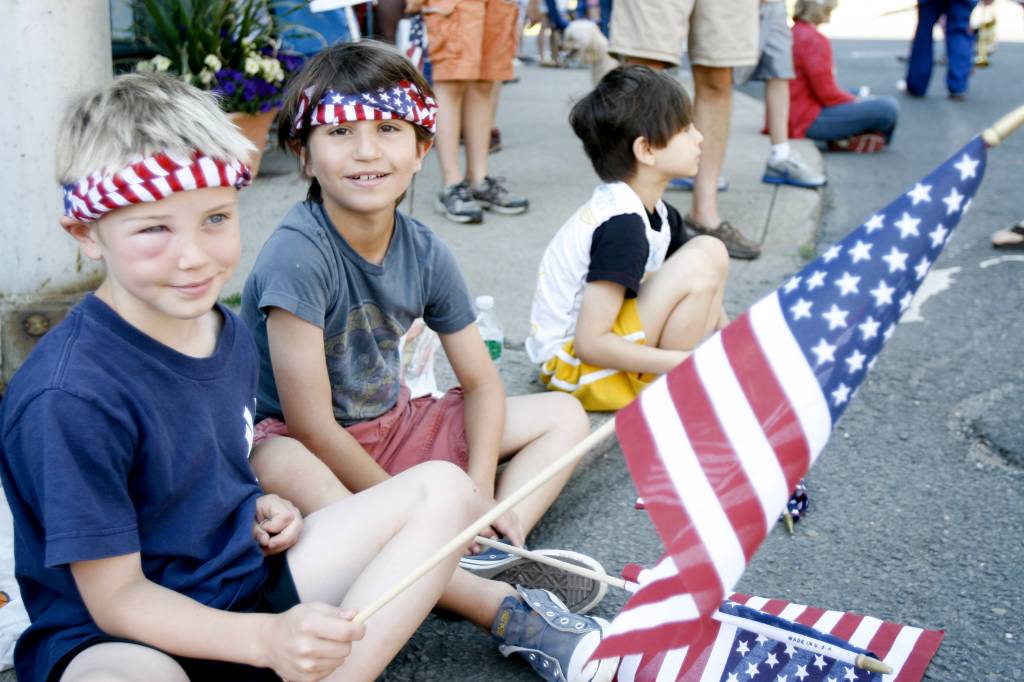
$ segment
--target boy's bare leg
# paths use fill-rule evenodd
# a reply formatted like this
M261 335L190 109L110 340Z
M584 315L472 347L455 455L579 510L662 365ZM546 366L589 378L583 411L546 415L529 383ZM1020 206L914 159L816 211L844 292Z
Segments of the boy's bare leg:
M691 350L715 330L724 325L726 320L722 306L729 269L729 257L723 243L714 237L699 236L689 241L668 259L659 270L653 273L645 280L637 297L637 308L649 343L660 348L676 350Z
M118 642L104 642L87 648L75 656L60 678L60 682L87 682L97 680L126 680L137 679L142 671L146 680L153 682L188 682L188 678L184 670L168 655L155 649L143 645Z
M409 571L433 554L481 512L477 494L470 479L454 465L441 462L428 462L307 516L300 541L288 551L288 563L301 600L340 604L342 608L365 607L403 579ZM378 676L427 615L449 583L460 553L454 552L368 620L365 639L354 643L350 657L328 680L372 680ZM359 521L372 518L372 523Z
M462 114L463 136L466 149L467 168L466 176L472 186L478 185L488 173L490 131L493 124L497 91L494 81L470 81L466 85Z
M288 437L278 437L265 440L255 446L250 457L250 464L256 473L262 488L293 503L304 517L352 495L325 463L296 440Z
M790 102L789 89L789 81L782 79L768 79L765 84L765 100L770 141L772 145L782 144L788 141L788 123Z
M730 125L731 113L732 71L730 67L713 67L693 65L692 69L695 89L693 123L703 136L702 152L694 187L691 211L691 216L698 224L711 229L717 228L722 221L718 210L717 197L717 183L723 165Z
M439 109L434 147L439 161L445 187L460 182L465 177L460 167L459 142L463 124L462 113L467 86L467 81L438 81L433 85Z
M502 458L509 458L508 463L497 484L495 498L499 502L520 488L551 462L567 452L590 433L590 424L582 407L576 399L564 393L545 393L507 398L505 427L500 446ZM557 475L515 507L525 535L530 532L557 497L570 477L575 464Z
M265 490L280 495L297 506L304 517L350 497L350 493L323 462L297 441L290 438L275 438L264 441L255 447L251 461ZM499 607L505 597L517 595L514 588L506 583L482 578L457 568L449 585L438 602L439 606L462 616L485 630L489 630ZM437 544L438 548L451 538ZM414 567L409 563L407 571Z

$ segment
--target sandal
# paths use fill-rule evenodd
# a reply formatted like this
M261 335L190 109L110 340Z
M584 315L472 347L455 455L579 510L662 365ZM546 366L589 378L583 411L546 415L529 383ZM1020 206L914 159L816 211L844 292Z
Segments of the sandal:
M1022 221L1010 228L996 232L992 237L992 244L993 248L1001 250L1020 250L1024 251L1024 221ZM1005 238L1010 236L1010 240L1000 241L996 241L997 238Z

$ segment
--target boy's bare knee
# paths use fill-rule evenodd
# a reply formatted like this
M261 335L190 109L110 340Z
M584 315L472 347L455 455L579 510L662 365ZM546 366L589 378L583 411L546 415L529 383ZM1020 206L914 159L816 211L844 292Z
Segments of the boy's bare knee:
M553 403L551 413L557 428L566 432L571 432L581 438L590 433L590 423L585 410L578 399L568 393L551 393Z
M460 500L476 498L475 486L467 474L460 468L451 462L435 460L418 465L414 468L420 476L420 491L424 498L438 498L454 502Z

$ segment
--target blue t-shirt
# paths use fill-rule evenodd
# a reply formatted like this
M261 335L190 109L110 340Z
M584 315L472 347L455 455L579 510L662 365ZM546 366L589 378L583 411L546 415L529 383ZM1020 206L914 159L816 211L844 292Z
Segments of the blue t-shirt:
M249 464L257 369L256 349L244 327L232 313L218 305L224 324L213 355L200 359L185 356L135 329L97 297L89 295L43 338L11 381L0 407L0 475L14 518L16 576L32 623L16 644L15 659L19 681L44 680L58 659L78 644L101 634L78 593L68 564L141 552L144 575L154 582L215 608L227 609L256 593L265 578L263 555L252 536L256 498L262 494Z
M465 283L449 248L426 226L396 210L393 234L381 264L367 262L340 235L321 204L307 201L293 207L263 247L243 289L241 315L253 334L260 353L260 374L257 416L282 418L282 410L271 364L266 325L268 307L281 308L322 329L335 419L344 426L381 416L396 404L400 386L399 340L414 319L422 316L429 327L440 334L454 333L474 322L475 314Z

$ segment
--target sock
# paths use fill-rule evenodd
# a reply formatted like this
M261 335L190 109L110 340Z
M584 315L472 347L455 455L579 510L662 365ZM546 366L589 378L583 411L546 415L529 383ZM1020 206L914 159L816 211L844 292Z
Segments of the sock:
M772 145L768 162L770 164L777 164L785 160L789 157L791 152L790 144L788 141L780 144Z

